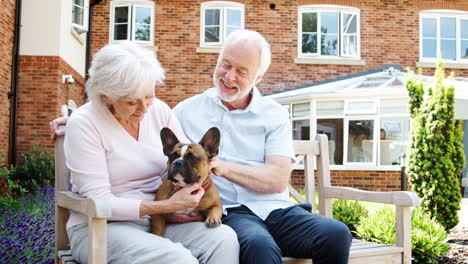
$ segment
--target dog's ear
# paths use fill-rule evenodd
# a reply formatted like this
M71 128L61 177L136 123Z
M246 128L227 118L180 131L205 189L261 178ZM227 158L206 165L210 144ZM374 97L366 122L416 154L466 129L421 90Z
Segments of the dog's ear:
M176 136L169 128L165 127L161 130L160 134L161 140L162 142L164 155L169 156L172 152L174 148L175 145L179 143L179 141Z
M199 144L203 146L208 155L209 160L210 159L214 157L218 154L220 141L220 132L218 128L214 127L211 127L205 134L199 143Z

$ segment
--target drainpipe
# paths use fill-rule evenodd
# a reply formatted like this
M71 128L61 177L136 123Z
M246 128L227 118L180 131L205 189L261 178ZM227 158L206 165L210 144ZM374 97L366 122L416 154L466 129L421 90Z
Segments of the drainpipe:
M11 165L16 165L16 132L17 118L18 96L18 90L19 68L19 57L21 18L22 0L16 0L15 7L15 14L14 37L12 55L11 85L10 93L9 91L8 96L10 103L10 111L9 134L9 139L8 162Z
M91 39L92 19L92 7L102 1L103 0L96 0L91 4L89 5L88 25L88 29L86 43L86 49L85 72L85 81L88 79L89 73L91 50Z

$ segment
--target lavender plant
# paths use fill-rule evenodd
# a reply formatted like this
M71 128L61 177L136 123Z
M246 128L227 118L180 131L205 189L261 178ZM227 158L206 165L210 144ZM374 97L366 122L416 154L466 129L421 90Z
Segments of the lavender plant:
M53 263L54 255L53 251L54 245L54 190L49 185L38 189L35 194L29 194L19 199L21 203L21 209L9 208L0 208L0 263L9 263L13 264L20 263Z

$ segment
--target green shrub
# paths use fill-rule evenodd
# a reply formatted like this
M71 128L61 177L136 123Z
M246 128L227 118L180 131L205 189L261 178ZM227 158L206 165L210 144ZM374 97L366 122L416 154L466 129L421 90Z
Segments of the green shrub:
M27 153L22 155L23 159L23 163L17 168L16 173L13 177L14 180L19 180L19 184L29 191L33 192L39 188L49 185L54 187L54 159L50 153L42 149L41 145L33 145L31 151Z
M421 207L439 222L448 231L459 222L458 213L461 199L459 174L464 166L462 135L459 131L460 127L455 127L454 114L454 87L444 84L443 80L445 76L443 62L439 61L436 69L434 86L427 89L427 94L423 97L424 89L422 80L414 80L411 75L406 85L410 98L411 125L410 138L410 143L407 154L408 162L406 169L406 173L413 189L421 199Z
M412 226L412 247L413 263L420 263L429 264L438 263L438 256L442 255L447 252L450 248L446 243L449 234L445 230L443 226L437 223L435 219L431 218L419 208L417 208L411 212ZM366 241L387 244L394 244L396 240L395 219L395 211L391 208L385 207L368 216L363 218L356 228L356 233Z
M362 204L357 201L354 201L338 199L333 201L333 217L347 225L351 232L356 231L356 227L359 223L362 217L368 217L368 211Z

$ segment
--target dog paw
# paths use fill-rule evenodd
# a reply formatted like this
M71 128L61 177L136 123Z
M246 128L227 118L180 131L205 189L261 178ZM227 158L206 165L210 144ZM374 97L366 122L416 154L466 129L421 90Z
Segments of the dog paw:
M205 221L206 225L211 228L221 225L222 222L221 219L217 218L207 218Z

